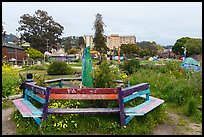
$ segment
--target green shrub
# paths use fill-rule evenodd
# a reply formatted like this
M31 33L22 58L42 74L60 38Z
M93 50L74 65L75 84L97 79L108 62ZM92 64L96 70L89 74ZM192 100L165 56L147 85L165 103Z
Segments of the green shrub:
M45 66L41 64L36 64L31 66L30 65L29 69L34 70L46 70L47 69L46 66Z
M3 64L2 69L2 96L4 97L8 97L8 96L17 94L20 91L19 86L19 77L17 73L17 70L11 66Z
M128 74L132 74L140 67L140 63L139 60L135 59L131 59L133 60L128 60L124 61L124 63L119 67L126 72Z
M191 98L188 103L187 108L187 115L190 116L195 115L197 111L197 104L195 99L193 98Z
M67 65L65 61L57 60L59 61L53 61L49 66L47 72L49 75L68 75L73 73L73 69L68 65Z
M109 64L106 59L103 59L102 63L93 71L93 84L95 88L106 88L115 87L116 85L114 81L115 79L115 75L112 70L109 66Z

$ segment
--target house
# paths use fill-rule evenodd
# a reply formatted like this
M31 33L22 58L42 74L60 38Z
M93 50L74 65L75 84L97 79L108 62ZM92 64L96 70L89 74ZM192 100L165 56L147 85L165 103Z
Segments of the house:
M23 63L21 62L28 59L28 58L24 50L24 48L22 48L22 47L15 44L11 42L5 42L3 43L2 44L2 59L6 61L12 62Z

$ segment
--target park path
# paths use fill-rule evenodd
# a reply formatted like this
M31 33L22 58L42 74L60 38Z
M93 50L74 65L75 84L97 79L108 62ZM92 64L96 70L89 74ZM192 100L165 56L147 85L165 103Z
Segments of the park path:
M153 131L150 135L202 135L202 124L199 124L193 123L188 120L183 116L173 113L168 113L169 117L170 116L166 123L164 124L159 124ZM9 119L11 117L14 110L13 107L8 107L10 108L6 108L2 109L2 135L15 135L15 130L16 128L14 122Z
M2 109L2 135L15 135L15 128L16 130L15 123L11 120L10 120L12 116L13 110L13 108L11 107L7 108Z
M171 113L167 112L167 113L169 116L169 118L167 119L165 124L160 124L153 130L152 135L202 135L202 123L199 124L190 122L185 116L173 113Z

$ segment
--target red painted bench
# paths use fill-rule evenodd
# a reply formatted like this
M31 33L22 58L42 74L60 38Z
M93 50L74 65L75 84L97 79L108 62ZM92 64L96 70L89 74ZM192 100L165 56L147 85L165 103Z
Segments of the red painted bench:
M150 92L149 85L148 83L143 83L132 86L125 88L117 87L119 88L61 88L62 86L62 80L58 79L56 80L50 80L49 83L56 82L61 82L55 86L43 87L38 86L31 83L26 83L26 96L22 100L26 100L29 102L28 96L35 99L43 104L43 108L34 108L31 103L17 103L21 101L19 100L14 100L14 103L23 116L25 117L29 116L34 118L38 125L41 125L42 121L45 120L48 114L75 114L73 113L80 114L98 114L115 113L119 113L120 115L121 127L127 125L134 116L141 116L147 113L153 109L157 107L165 101L163 100L149 96ZM56 108L48 109L49 100L53 100L58 100L114 100L118 102L118 107L114 108L75 108L77 109L69 108ZM125 108L125 103L138 97L145 98L146 101L134 107ZM25 112L21 107L28 108L29 111ZM37 118L36 117L34 111L39 112ZM60 88L55 87L58 85ZM30 115L31 112L32 110L32 115Z

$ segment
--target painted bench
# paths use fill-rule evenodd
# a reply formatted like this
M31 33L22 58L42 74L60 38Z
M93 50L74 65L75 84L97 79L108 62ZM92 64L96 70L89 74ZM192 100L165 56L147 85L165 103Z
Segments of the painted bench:
M41 126L41 124L46 118L48 114L100 114L115 113L119 113L120 115L121 127L127 125L134 116L140 116L144 115L164 102L163 100L149 96L150 92L149 85L148 83L143 83L132 86L125 88L118 87L116 88L62 88L60 84L60 88L56 88L55 86L43 87L38 86L33 83L26 83L25 98L18 99L13 101L13 102L17 108L21 113L23 117L33 117L39 126ZM53 100L51 99L58 100L114 100L118 102L118 107L114 108L75 108L77 109L69 108L55 108L49 109L48 106L49 100ZM138 97L145 98L145 101L138 105L137 106L125 108L125 103ZM43 104L43 108L37 108L30 102L30 98L34 99ZM56 82L55 80L51 82ZM58 81L61 82L61 80Z

